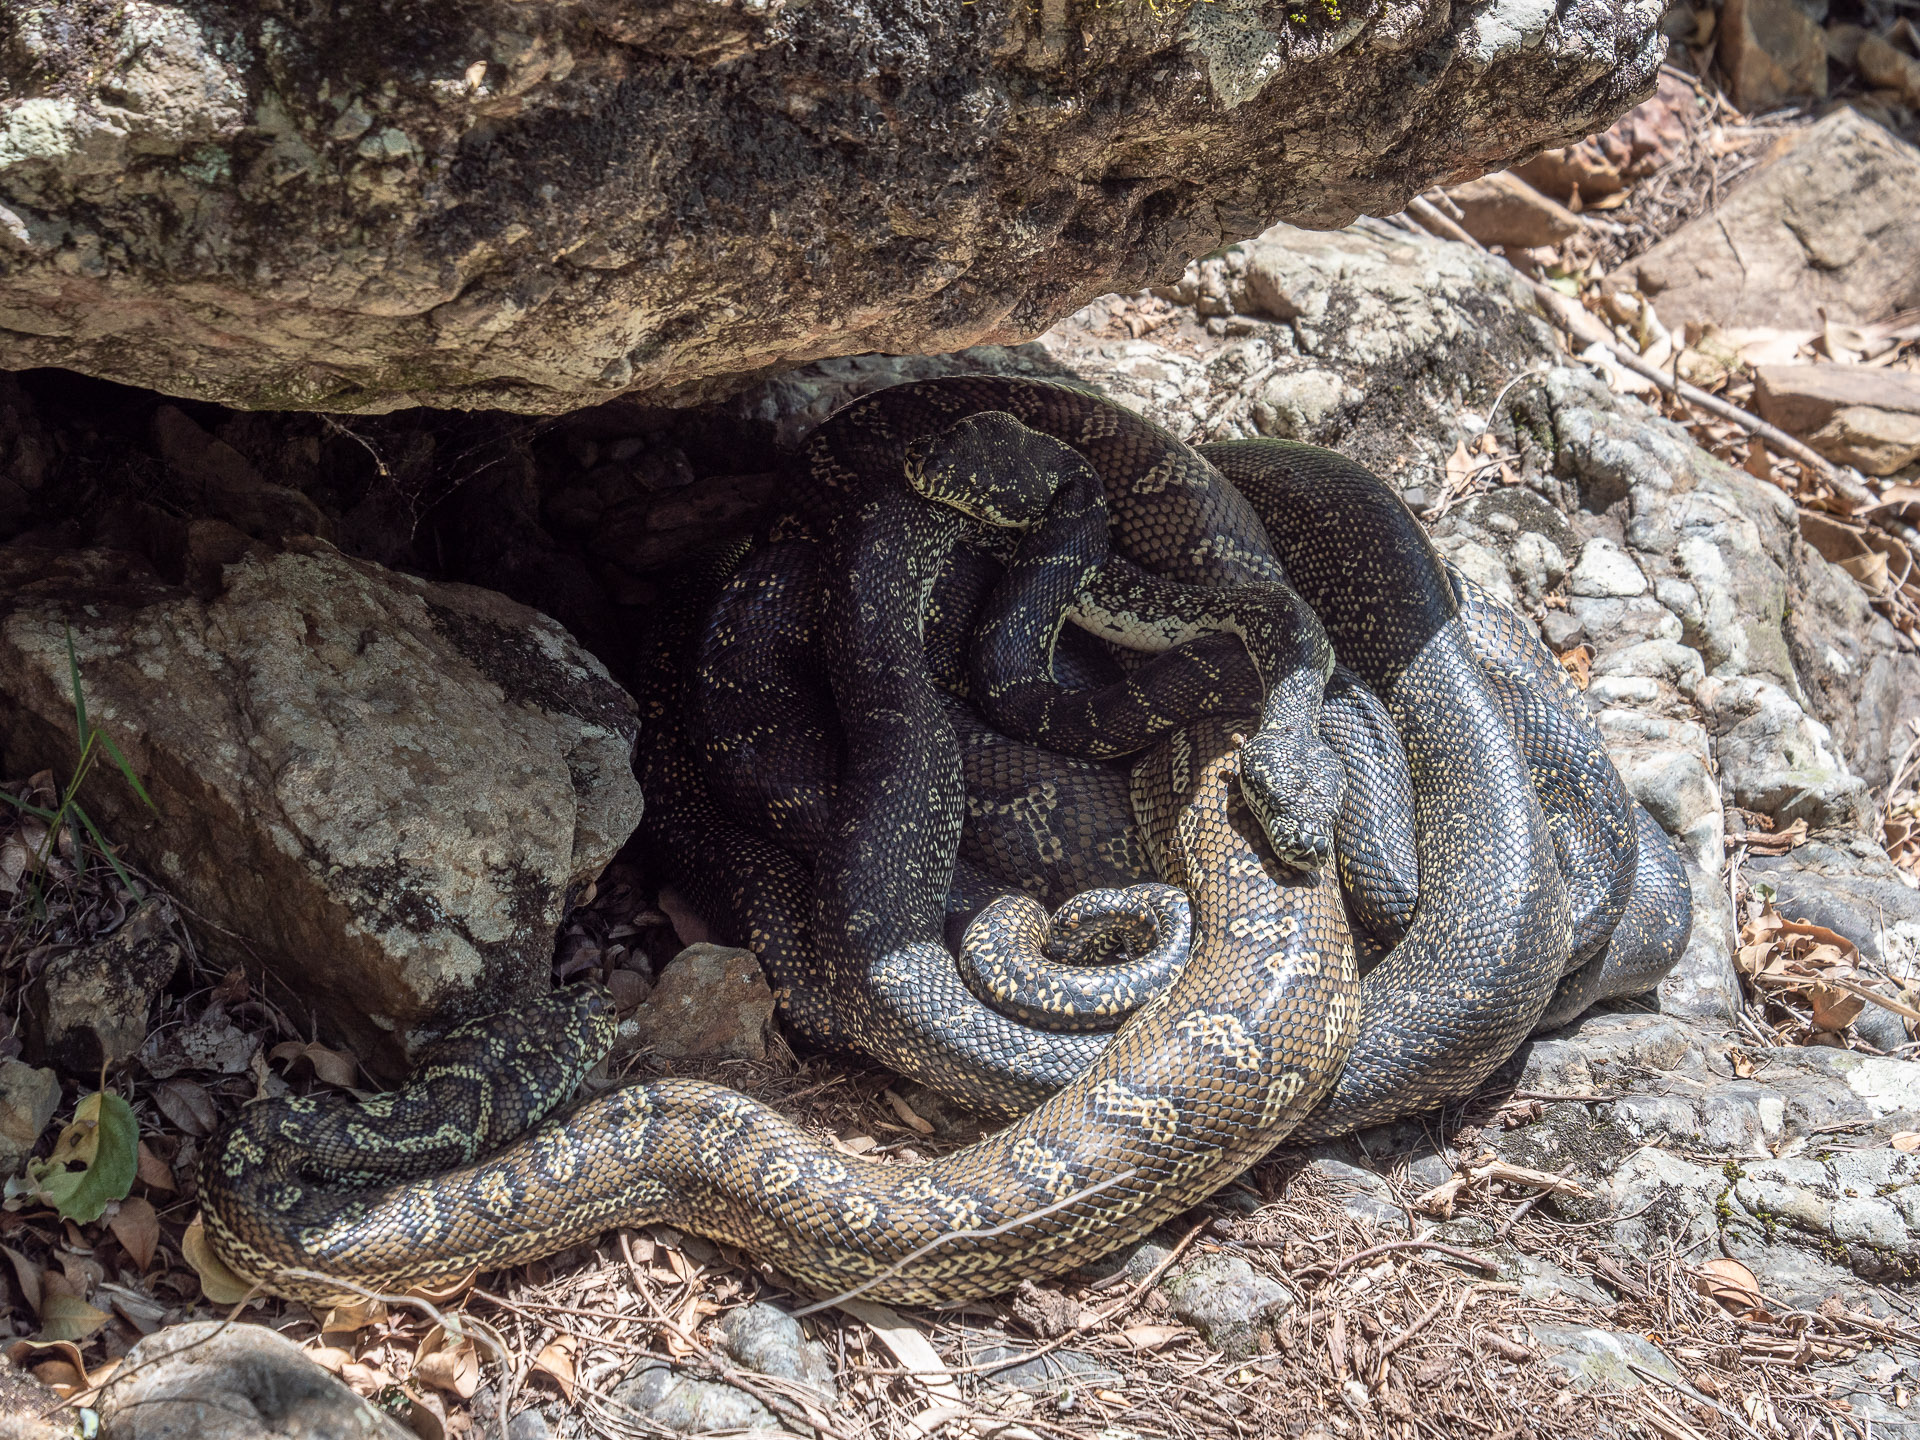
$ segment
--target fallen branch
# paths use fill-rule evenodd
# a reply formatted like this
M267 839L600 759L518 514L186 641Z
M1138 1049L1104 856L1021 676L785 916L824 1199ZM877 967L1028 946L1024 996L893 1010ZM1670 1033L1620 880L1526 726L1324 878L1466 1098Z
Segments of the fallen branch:
M1521 275L1552 320L1583 348L1598 344L1622 366L1689 404L1737 425L1824 479L1850 511L1862 511L1878 503L1877 495L1801 441L1749 412L1660 369L1615 339L1579 305L1551 287ZM1410 200L1408 209L1428 230L1487 254L1486 247L1424 198Z
M1336 1278L1345 1270L1360 1262L1390 1252L1413 1249L1438 1252L1472 1265L1490 1273L1498 1273L1499 1265L1494 1261L1459 1248L1427 1240L1401 1240L1382 1244L1344 1258L1333 1265L1327 1272L1328 1281Z

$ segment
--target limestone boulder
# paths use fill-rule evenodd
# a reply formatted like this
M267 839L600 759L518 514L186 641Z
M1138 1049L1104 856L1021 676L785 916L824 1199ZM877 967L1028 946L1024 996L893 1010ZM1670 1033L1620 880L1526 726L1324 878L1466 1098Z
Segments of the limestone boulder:
M0 329L9 366L56 365L240 407L381 410L420 404L556 413L623 394L684 403L798 362L865 351L930 352L1031 337L1096 295L1174 278L1188 259L1283 220L1333 226L1602 128L1650 90L1665 47L1650 0L1497 0L1474 8L1424 0L1385 9L1263 0L1147 5L693 0L639 6L602 0L484 0L384 23L361 9L274 10L202 0L136 0L98 12L84 0L0 11Z
M16 546L0 548L0 750L14 769L67 768L75 758L66 635L71 634L92 719L115 738L155 801L154 815L106 771L87 788L93 818L193 912L204 945L226 964L264 963L372 1064L393 1070L416 1035L504 1005L546 984L555 928L569 904L614 854L636 825L642 804L629 762L637 725L631 700L553 621L488 591L420 581L347 556L309 537L275 553L258 546L216 572L217 588L200 592L166 581L144 557L105 550L59 553Z

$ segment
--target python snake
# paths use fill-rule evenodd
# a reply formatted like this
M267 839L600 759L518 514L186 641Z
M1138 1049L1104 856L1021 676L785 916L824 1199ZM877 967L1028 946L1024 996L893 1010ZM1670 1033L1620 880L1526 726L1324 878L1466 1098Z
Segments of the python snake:
M1263 1154L1329 1092L1358 1025L1359 1043L1332 1099L1298 1133L1326 1134L1424 1106L1471 1085L1523 1037L1572 958L1572 922L1544 826L1511 743L1490 759L1475 747L1499 714L1458 635L1457 601L1437 598L1434 563L1399 541L1365 588L1326 566L1338 536L1294 536L1283 572L1242 499L1157 433L1079 390L988 380L995 404L952 388L931 406L941 424L985 408L1058 420L1082 452L1178 451L1120 469L1126 494L1189 490L1185 507L1114 505L1114 542L1183 585L1223 585L1217 564L1266 585L1293 571L1366 686L1384 699L1412 762L1421 878L1461 865L1475 874L1424 888L1406 937L1359 994L1334 878L1277 864L1234 775L1241 761L1224 722L1191 722L1158 740L1134 767L1133 790L1157 864L1192 895L1192 957L1170 989L1137 1011L1095 1059L1067 1062L1070 1083L990 1139L924 1167L846 1158L745 1097L697 1082L669 1081L617 1089L485 1160L478 1156L568 1094L607 1028L601 996L567 990L529 1009L514 1026L495 1019L453 1032L402 1091L356 1106L328 1099L256 1103L208 1150L202 1180L209 1235L223 1259L285 1294L319 1293L283 1273L297 1265L381 1289L519 1262L620 1225L665 1219L741 1245L822 1291L876 1278L875 1295L904 1302L990 1293L1114 1248L1190 1203ZM874 1003L845 1006L851 969L819 961L818 928L903 933L879 911L908 874L920 897L904 927L908 946L940 946L939 851L955 852L957 816L941 814L934 841L906 845L877 891L865 866L887 857L843 817L833 822L841 898L823 904L817 876L710 794L687 722L686 661L698 615L663 626L642 698L650 735L642 762L652 840L673 847L694 903L761 952L796 1029L826 1044L869 1044ZM938 722L900 665L921 638L856 600L832 653L870 668L835 694L839 719L892 711ZM925 511L899 510L892 490L840 497L916 538L912 562L874 576L875 596L928 598L934 572ZM838 789L887 793L903 776L843 769L811 810L833 815ZM1448 823L1463 805L1486 817L1489 793L1506 842L1476 847ZM1427 918L1472 912L1482 956L1467 964ZM1004 1066L982 1098L1001 1109L1031 1103L1036 1086L1004 1085ZM1354 609L1396 618L1355 645ZM844 529L825 542L850 575L860 562ZM1438 993L1439 1013L1414 1017L1410 998ZM1044 1042L1070 1058L1085 1036ZM401 1146L381 1137L405 1132L438 1137ZM910 762L908 785L934 773Z

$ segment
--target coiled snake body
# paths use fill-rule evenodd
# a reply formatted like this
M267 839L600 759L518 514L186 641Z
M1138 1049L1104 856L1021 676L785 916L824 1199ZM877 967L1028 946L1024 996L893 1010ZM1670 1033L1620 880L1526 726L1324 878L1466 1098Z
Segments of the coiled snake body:
M826 832L817 874L748 822L763 796L709 792L689 714L687 671L704 609L695 585L669 610L642 690L647 835L696 906L762 957L796 1030L824 1043L857 1046L993 1109L1032 1108L996 1136L924 1167L848 1158L744 1096L692 1081L617 1089L487 1158L485 1153L568 1095L607 1032L603 997L577 989L449 1036L406 1089L358 1106L330 1099L259 1102L209 1147L201 1180L210 1240L228 1264L286 1294L329 1294L296 1267L383 1289L531 1259L615 1226L665 1219L741 1245L824 1291L872 1280L876 1296L908 1302L989 1293L1118 1246L1216 1187L1289 1133L1325 1134L1420 1109L1473 1085L1534 1025L1573 957L1573 917L1525 766L1460 633L1456 598L1412 518L1370 511L1379 495L1339 477L1310 504L1280 486L1269 517L1291 515L1278 559L1248 503L1192 452L1098 398L1062 386L972 378L887 391L838 416L813 443L814 480L841 519L804 536L852 586L823 622L842 752L826 774L833 733L769 738L824 782L789 807L793 835ZM1192 715L1245 702L1245 686L1220 681L1219 643L1172 651L1135 692L1150 746L1133 768L1133 799L1159 868L1191 895L1191 956L1172 987L1140 1008L1115 1036L1041 1035L991 1012L962 987L940 936L965 799L944 700L913 665L940 552L964 526L894 482L913 447L981 411L1007 412L1092 460L1108 487L1114 547L1157 584L1300 584L1348 665L1384 704L1404 748L1414 805L1419 894L1402 939L1359 989L1333 874L1279 864L1237 774L1245 758L1223 723ZM1335 528L1345 503L1368 517L1364 544ZM788 571L740 570L778 588Z

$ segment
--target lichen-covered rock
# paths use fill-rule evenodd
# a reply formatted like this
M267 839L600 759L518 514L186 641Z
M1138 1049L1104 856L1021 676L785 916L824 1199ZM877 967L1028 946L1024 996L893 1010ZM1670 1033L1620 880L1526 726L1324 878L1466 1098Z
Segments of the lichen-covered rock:
M1177 1317L1199 1329L1211 1345L1230 1356L1245 1356L1257 1348L1257 1331L1279 1317L1294 1304L1294 1295L1281 1284L1254 1270L1247 1260L1221 1253L1207 1256L1177 1270L1161 1284Z
M720 1324L722 1347L745 1369L807 1386L821 1397L828 1408L838 1396L830 1357L823 1345L806 1339L797 1320L771 1303L759 1302L730 1310Z
M635 6L603 0L483 0L386 26L334 9L277 13L201 0L135 0L96 15L77 0L0 11L0 309L10 365L55 365L251 408L375 409L422 403L558 412L625 392L684 401L780 366L867 350L934 351L1031 336L1095 295L1172 277L1187 259L1283 219L1322 225L1389 212L1438 179L1464 179L1601 127L1650 89L1662 53L1658 6L1637 0L1503 1L1481 6L1228 3L1065 7L1003 0L960 6L893 0L843 6L756 0Z
M54 957L28 988L26 999L35 1023L27 1031L30 1053L72 1076L97 1075L102 1065L116 1069L139 1053L147 1036L147 1021L155 997L175 973L185 953L182 943L169 932L177 919L165 901L150 900L138 907L108 938Z
M780 1431L779 1419L760 1400L736 1387L722 1382L679 1374L671 1365L656 1359L643 1359L608 1396L613 1405L632 1411L673 1433L693 1434Z
M1527 1322L1527 1334L1549 1363L1566 1371L1575 1387L1632 1390L1647 1382L1639 1370L1649 1370L1668 1380L1680 1380L1680 1373L1660 1349L1643 1335L1535 1320Z
M637 824L641 800L629 765L636 724L631 700L550 620L487 591L420 581L346 558L320 540L296 540L282 553L248 553L215 572L220 588L206 597L164 581L144 559L122 552L0 551L0 747L14 766L67 768L74 761L66 634L70 626L92 718L116 737L159 809L148 815L125 786L104 778L88 799L102 827L207 921L204 943L228 964L261 957L368 1061L395 1069L414 1034L502 1006L546 983L554 930L571 896L601 870Z

